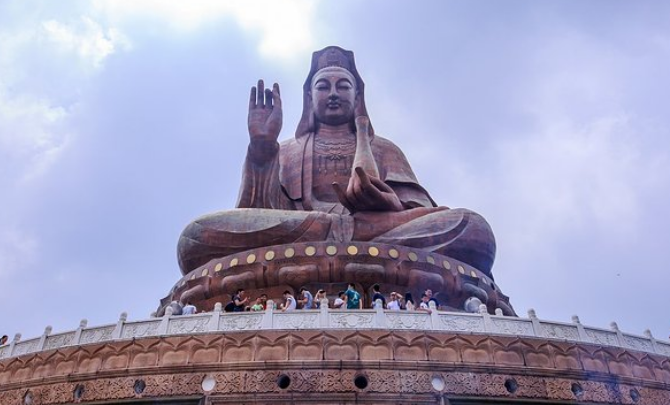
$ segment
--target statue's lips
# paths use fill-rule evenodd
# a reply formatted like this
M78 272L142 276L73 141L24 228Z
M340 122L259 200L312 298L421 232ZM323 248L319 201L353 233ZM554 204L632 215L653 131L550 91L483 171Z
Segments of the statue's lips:
M341 104L338 102L331 102L333 103L328 103L327 106L330 109L336 109L340 108Z

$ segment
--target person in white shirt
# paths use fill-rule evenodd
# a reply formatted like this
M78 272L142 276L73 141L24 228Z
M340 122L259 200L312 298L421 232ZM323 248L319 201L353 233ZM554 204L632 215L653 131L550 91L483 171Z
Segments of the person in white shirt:
M338 292L338 298L336 298L333 304L333 308L338 309L346 308L345 304L346 302L346 295L345 291L342 291Z
M390 295L390 299L387 304L387 309L390 310L396 311L400 311L401 308L399 300L399 294L392 292Z
M283 304L282 312L293 311L296 309L296 301L295 299L290 292L290 291L286 290L283 294L285 301L284 306Z
M423 295L422 293L421 301L417 310L420 311L426 312L430 314L432 311L429 306L429 304L430 298L424 293Z

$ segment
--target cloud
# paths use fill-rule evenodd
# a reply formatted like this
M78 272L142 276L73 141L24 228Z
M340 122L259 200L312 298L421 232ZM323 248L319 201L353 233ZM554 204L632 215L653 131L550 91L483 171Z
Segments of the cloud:
M193 31L207 24L231 17L250 35L259 37L258 52L265 57L289 60L308 51L313 47L315 34L312 22L315 18L315 12L318 2L307 0L286 0L281 2L274 0L242 1L229 1L207 0L191 2L169 2L158 0L99 0L94 3L97 10L119 24L136 18L149 19L154 18L167 23L174 28L181 31Z
M100 68L105 58L114 53L117 48L121 47L126 49L130 49L130 41L115 28L109 28L105 30L100 24L88 17L84 16L78 24L74 24L68 25L52 19L42 23L47 38L66 52L71 52L78 56L89 65L95 68Z

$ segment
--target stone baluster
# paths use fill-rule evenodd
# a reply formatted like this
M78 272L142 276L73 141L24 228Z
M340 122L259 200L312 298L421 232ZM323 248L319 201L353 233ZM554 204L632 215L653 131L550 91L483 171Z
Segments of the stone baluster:
M493 322L492 324L490 316L486 304L481 304L479 307L479 313L483 318L484 328L486 332L498 332L494 330Z
M171 318L174 312L174 309L170 306L168 306L165 311L165 313L161 320L161 322L158 328L157 333L159 335L166 335L168 334L170 318Z
M38 345L36 349L37 352L44 350L46 340L51 333L52 331L52 326L48 325L50 326L45 327L44 333L43 334L40 338Z
M644 334L650 341L654 352L659 354L663 354L659 349L655 338L654 338L650 329L646 329L644 332Z
M504 316L503 310L500 308L496 308L495 311L495 315L498 316Z
M21 337L21 333L16 333L13 340L10 342L9 347L7 350L5 358L6 357L10 357L13 355L16 344L20 343Z
M323 298L320 300L319 317L319 323L321 328L328 328L330 324L329 314L329 310L328 306L329 302L327 298Z
M374 324L379 328L386 328L388 323L388 321L383 306L381 299L377 299L374 306L375 308L375 320Z
M528 310L528 316L531 321L533 332L536 337L546 337L548 336L543 336L541 326L535 310L531 308L531 309Z
M112 339L120 339L123 335L123 328L128 316L126 312L122 312L119 317L119 319L115 328L113 332L112 333Z
M74 336L72 344L75 345L79 345L81 341L81 337L83 329L87 327L87 319L82 319L80 322L79 326L75 332L75 336Z
M610 323L610 327L616 334L617 339L619 347L626 347L624 338L622 333L619 328L617 323L613 321Z
M588 336L584 327L581 323L579 318L577 315L573 315L571 319L572 319L572 322L576 325L578 332L578 334L580 341L585 342L589 342Z
M272 329L274 325L273 323L274 319L274 301L270 300L268 300L266 304L266 308L261 324L261 329Z
M430 312L430 324L431 322L430 329L433 330L438 330L439 328L439 315L434 301L430 301L429 300L428 305L431 311Z
M222 303L218 302L216 302L214 308L214 309L211 314L211 317L209 322L208 329L210 331L217 331L219 327L221 312L222 314L222 307L223 309Z

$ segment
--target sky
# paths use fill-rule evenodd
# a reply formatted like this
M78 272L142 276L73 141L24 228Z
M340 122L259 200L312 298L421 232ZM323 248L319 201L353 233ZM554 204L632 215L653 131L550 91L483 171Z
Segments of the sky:
M130 320L147 319L180 276L176 258L177 238L187 223L206 213L235 207L248 139L246 119L249 88L260 78L281 84L285 123L279 140L293 136L301 110L301 91L313 51L335 44L355 52L358 69L366 83L366 105L376 131L403 148L419 180L440 205L470 208L486 217L495 232L498 251L493 270L497 283L522 317L533 307L541 319L569 322L577 314L585 325L606 328L615 320L622 331L641 335L648 327L656 338L668 340L670 268L670 102L670 3L657 1L522 1L272 0L165 2L157 0L110 0L74 1L0 0L0 299L0 334L22 333L24 339L41 335L48 324L57 332L75 329L83 318L92 326L113 323L126 311Z

